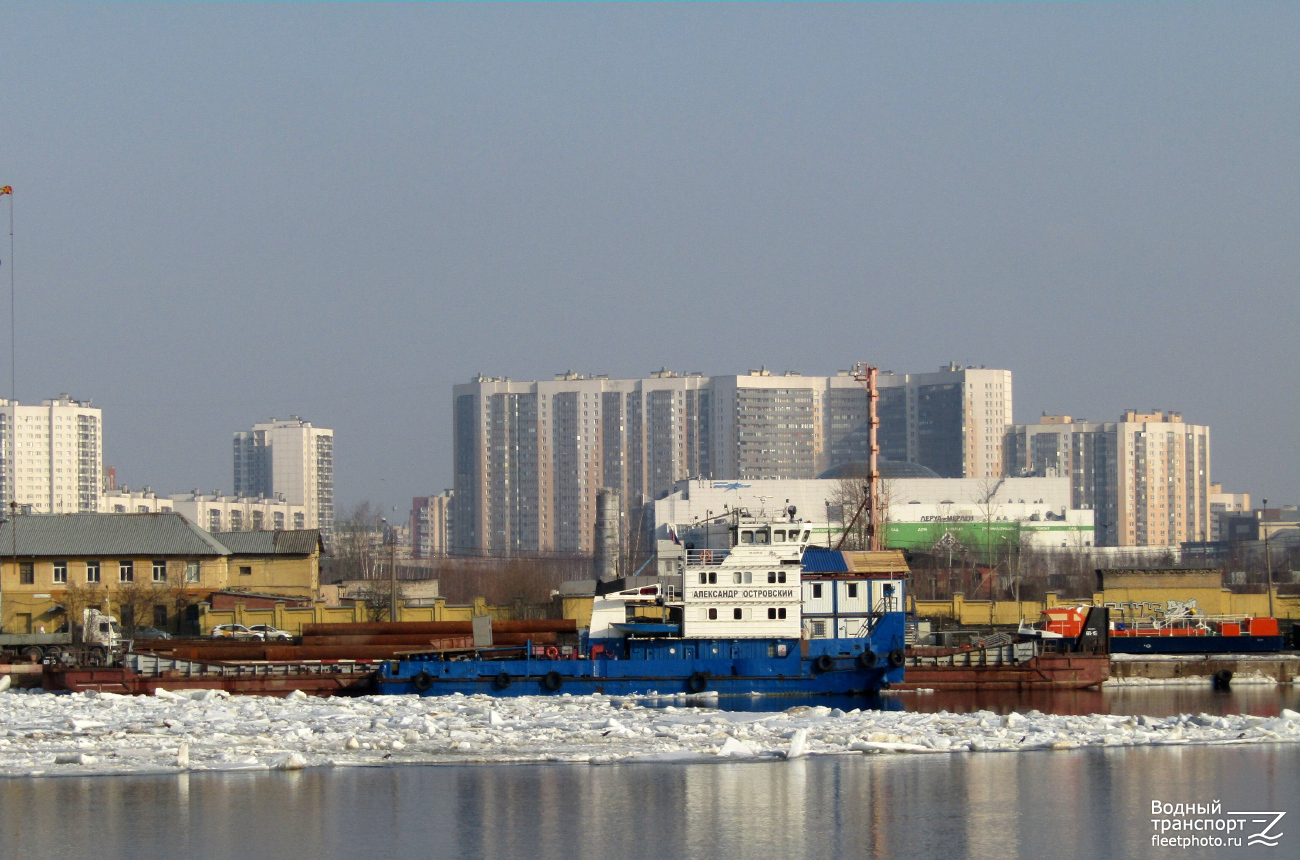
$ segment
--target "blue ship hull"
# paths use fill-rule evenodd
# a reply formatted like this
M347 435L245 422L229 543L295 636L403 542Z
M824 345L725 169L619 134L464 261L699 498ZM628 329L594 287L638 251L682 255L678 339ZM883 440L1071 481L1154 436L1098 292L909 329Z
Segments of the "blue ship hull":
M434 654L385 663L376 680L380 694L464 695L485 694L504 697L571 694L578 695L715 694L721 696L771 695L872 694L903 680L902 653L904 638L902 613L888 613L877 622L869 637L848 639L783 640L777 639L654 639L618 641L617 656L570 659L444 659Z
M1284 649L1284 636L1208 636L1110 636L1110 651L1114 654L1199 654L1222 653L1277 653Z

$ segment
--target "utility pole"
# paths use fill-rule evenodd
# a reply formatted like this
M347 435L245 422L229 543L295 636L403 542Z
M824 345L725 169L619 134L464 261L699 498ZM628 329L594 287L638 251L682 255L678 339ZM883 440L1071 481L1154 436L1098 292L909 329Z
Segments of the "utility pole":
M1269 612L1269 617L1276 617L1274 611L1273 578L1267 528L1266 523L1267 499L1263 498L1262 503L1260 525L1263 535L1266 563L1266 576Z
M389 622L396 622L398 618L398 592L395 559L395 535L390 528L386 519L380 519L383 526L383 539L388 548L390 589L389 614Z

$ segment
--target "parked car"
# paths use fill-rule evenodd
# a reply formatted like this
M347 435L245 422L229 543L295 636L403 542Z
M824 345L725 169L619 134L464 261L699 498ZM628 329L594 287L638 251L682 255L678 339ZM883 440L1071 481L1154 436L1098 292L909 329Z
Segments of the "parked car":
M141 626L135 628L131 638L136 640L153 639L172 639L170 634L157 628L150 626Z
M261 634L254 631L243 625L233 624L218 625L213 628L211 634L212 638L226 638L238 640L256 640L260 641L264 638Z
M248 630L261 635L264 640L269 641L292 641L294 637L291 633L273 627L269 625L253 625Z

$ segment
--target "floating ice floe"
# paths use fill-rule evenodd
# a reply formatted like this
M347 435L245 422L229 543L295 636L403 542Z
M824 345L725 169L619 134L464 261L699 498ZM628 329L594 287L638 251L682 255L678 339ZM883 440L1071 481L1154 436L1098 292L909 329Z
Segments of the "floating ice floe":
M1284 709L1278 717L1181 715L1171 717L968 713L842 710L804 705L777 712L727 712L708 707L646 707L647 699L593 695L496 699L484 696L335 698L234 696L205 689L136 697L94 693L56 695L10 691L0 696L0 776L299 769L304 767L426 763L575 762L602 764L646 762L771 762L828 754L939 754L1187 744L1268 744L1300 742L1300 713Z

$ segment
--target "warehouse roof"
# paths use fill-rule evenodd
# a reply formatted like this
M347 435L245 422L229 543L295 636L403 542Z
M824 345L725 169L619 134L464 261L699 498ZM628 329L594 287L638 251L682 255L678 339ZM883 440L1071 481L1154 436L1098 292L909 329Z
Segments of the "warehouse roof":
M319 529L299 530L219 532L212 533L212 537L229 549L234 555L308 555L322 549Z
M178 513L103 514L91 513L18 516L15 521L0 523L0 556L11 554L24 557L73 556L224 556L232 554L228 548Z

